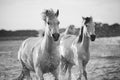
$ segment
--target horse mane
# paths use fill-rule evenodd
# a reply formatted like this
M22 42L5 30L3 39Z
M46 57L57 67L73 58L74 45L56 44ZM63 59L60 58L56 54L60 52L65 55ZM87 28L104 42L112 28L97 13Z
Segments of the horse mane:
M83 32L84 26L82 26L80 31L79 40L78 38L78 43L81 42L82 42L83 34Z
M84 25L85 25L91 21L92 21L92 17L84 17L86 18L83 17L84 22L85 21L83 26L81 28L79 37L78 42L82 42L83 34Z
M85 22L84 23L85 25L91 21L92 21L92 17L88 17L84 18Z
M50 19L55 17L55 11L54 13L53 9L47 10L49 9L45 10L46 11L42 12L43 16L43 19L46 23L47 19L48 17Z

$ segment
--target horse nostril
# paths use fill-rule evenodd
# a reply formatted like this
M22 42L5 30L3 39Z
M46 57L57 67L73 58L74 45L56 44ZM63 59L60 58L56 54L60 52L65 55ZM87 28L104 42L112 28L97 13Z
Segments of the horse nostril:
M52 34L52 35L55 41L57 41L59 38L60 34L59 33L56 33Z
M91 36L91 41L95 41L96 35L91 35L90 38Z

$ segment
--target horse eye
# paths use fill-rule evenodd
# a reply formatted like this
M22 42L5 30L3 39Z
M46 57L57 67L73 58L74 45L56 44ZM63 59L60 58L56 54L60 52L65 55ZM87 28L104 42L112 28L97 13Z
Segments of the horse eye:
M86 26L87 27L90 25L87 23Z

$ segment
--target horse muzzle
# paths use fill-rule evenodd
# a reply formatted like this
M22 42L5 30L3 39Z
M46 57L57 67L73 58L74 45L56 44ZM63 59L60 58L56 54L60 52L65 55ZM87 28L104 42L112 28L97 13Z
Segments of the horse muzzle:
M92 34L94 35L90 35L91 41L95 41L96 37L96 35Z
M58 41L58 40L60 36L60 34L59 33L56 33L52 34L54 41Z

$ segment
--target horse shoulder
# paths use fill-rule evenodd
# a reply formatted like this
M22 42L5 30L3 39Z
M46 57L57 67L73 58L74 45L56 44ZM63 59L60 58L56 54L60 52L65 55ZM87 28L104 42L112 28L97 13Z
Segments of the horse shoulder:
M22 56L26 54L27 53L29 52L26 52L30 50L27 50L31 47L27 45L30 45L28 44L31 39L32 38L27 38L29 39L24 40L21 45L18 52L18 60L21 56L22 59Z
M89 62L88 61L90 57L89 51L87 51L83 48L80 46L79 46L77 54L78 54L79 61L80 60L84 60L85 62Z
M30 38L29 38L24 41L23 42L19 50L18 55L18 59L23 61L27 66L27 67L32 68L33 68L33 53L35 46L39 41L40 38L38 37L32 37Z
M41 40L40 40L36 43L34 47L34 51L31 53L35 54L33 55L33 59L34 67L40 67L41 64L44 64L45 59L45 55L42 54L45 53L43 49L42 43L43 45L44 41L42 36Z

